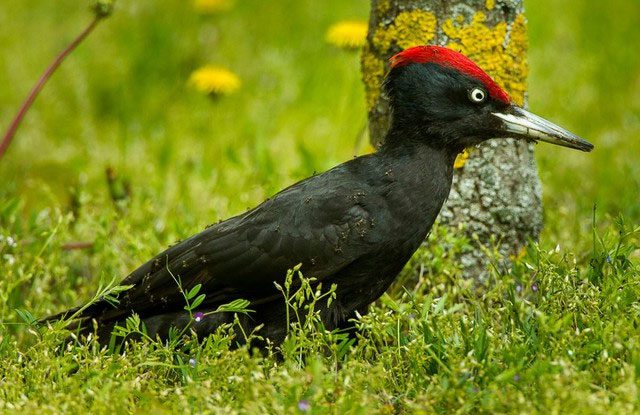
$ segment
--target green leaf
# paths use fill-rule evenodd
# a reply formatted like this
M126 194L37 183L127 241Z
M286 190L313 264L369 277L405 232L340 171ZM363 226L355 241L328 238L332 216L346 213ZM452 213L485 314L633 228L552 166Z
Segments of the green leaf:
M15 309L16 314L28 325L34 325L37 321L35 318L29 311L21 309Z
M186 295L187 299L189 300L195 297L199 292L202 286L202 284L198 284L192 288Z
M195 299L190 305L190 309L193 310L199 306L204 300L206 296L205 294L200 294L199 296L195 298Z
M133 283L129 285L121 285L115 286L109 290L109 294L118 294L118 293L126 291L134 287Z
M243 299L238 299L229 303L219 306L216 312L226 312L245 313L252 312L254 311L247 308L250 304L250 301Z

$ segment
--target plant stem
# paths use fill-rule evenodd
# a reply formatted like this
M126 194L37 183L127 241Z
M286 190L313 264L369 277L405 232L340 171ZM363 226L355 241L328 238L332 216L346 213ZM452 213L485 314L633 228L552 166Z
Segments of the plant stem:
M104 16L97 14L87 27L62 51L58 55L41 76L38 81L33 87L14 118L0 143L0 158L1 160L13 138L22 120L35 100L37 96L48 80L64 60L93 30Z

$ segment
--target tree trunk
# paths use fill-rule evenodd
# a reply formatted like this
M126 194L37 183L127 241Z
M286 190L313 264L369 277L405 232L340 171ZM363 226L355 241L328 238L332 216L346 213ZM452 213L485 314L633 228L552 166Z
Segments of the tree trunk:
M450 47L468 56L497 81L510 95L512 100L520 105L524 104L528 68L526 58L526 22L523 12L523 0L373 0L367 40L362 57L362 66L369 117L369 131L372 144L379 146L389 125L388 101L381 93L381 83L388 68L388 58L398 51L415 45L434 44ZM451 194L440 215L440 222L450 226L455 233L462 229L473 245L474 249L462 254L460 259L465 277L481 279L486 275L489 258L481 247L497 249L505 259L518 254L528 240L537 238L542 226L541 203L541 188L533 154L533 146L521 140L491 140L472 150L466 163L458 162Z

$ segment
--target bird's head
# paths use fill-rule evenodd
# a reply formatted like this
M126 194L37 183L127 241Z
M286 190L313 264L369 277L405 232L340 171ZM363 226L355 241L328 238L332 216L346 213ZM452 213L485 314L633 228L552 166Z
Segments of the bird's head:
M508 95L496 82L473 62L462 54L447 48L438 46L419 46L404 50L390 58L391 69L385 81L385 90L389 98L392 111L392 127L387 138L387 142L401 142L405 140L427 140L428 144L447 148L457 152L491 138L503 138L510 137L547 142L584 151L592 151L593 145L570 132L513 104Z

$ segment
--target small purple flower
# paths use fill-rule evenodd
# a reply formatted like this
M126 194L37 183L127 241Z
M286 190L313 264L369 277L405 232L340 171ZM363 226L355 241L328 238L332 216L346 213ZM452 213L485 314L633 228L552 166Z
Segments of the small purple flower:
M612 264L612 259L610 255L607 255L606 260L606 262L610 264L611 262Z
M516 292L518 293L522 292L523 288L524 287L520 284L519 283L516 287Z
M193 317L196 323L202 321L203 317L204 317L204 313L202 312L197 312L195 313L194 313Z
M531 287L532 291L534 292L538 292L538 288L539 290L537 283L533 283Z
M515 382L519 382L520 380L520 376L517 372L513 377L513 381Z
M196 359L194 358L190 358L188 363L189 363L190 366L195 367L196 365Z
M311 409L311 405L309 402L309 401L303 399L298 402L298 409L302 412L307 412Z

